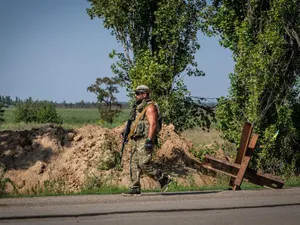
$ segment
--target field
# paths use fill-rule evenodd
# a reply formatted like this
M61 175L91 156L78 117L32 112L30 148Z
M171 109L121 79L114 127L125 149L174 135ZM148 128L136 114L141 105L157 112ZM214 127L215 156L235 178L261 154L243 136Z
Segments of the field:
M116 119L114 123L110 124L104 123L101 119L99 114L98 109L92 108L57 108L57 113L62 116L63 120L62 127L69 129L69 128L73 128L80 127L86 124L97 124L106 127L112 128L120 125L124 123L128 119L129 115L129 109L124 109ZM44 124L28 123L29 124L22 123L14 123L13 114L14 108L5 108L4 117L4 123L0 123L0 130L20 130L29 129L42 126Z
M103 127L112 128L119 126L123 124L129 119L130 109L127 108L122 110L122 111L112 124L109 124L102 121L99 114L98 109L92 108L57 108L57 113L62 116L63 120L62 128L69 129L81 127L87 124L95 124ZM214 126L208 131L204 131L200 128L196 128L187 130L182 132L181 135L186 139L192 142L197 148L201 148L207 146L212 149L222 148L226 151L229 151L225 154L231 155L235 153L232 149L236 148L233 145L223 140L220 136L220 132L216 130ZM0 130L28 130L40 127L45 124L29 123L15 123L13 117L14 108L6 108L4 115L4 122L0 124Z
M57 113L62 116L63 120L63 124L61 126L66 129L70 129L77 128L81 127L87 124L93 124L98 125L102 127L112 128L117 127L124 124L128 120L130 112L130 109L127 108L122 110L122 111L112 124L109 124L102 121L99 114L98 109L92 108L57 108ZM220 132L216 130L214 126L208 131L204 131L200 128L196 128L183 131L181 134L185 139L190 141L194 144L196 149L204 149L207 153L211 153L211 151L215 151L222 148L227 156L232 158L235 154L236 146L223 140L220 136ZM45 124L29 123L15 123L13 118L14 116L14 108L6 108L4 115L4 123L0 124L0 130L29 130L33 128L37 128L42 126Z
M196 128L184 131L180 135L194 144L194 149L189 150L194 153L200 152L203 154L207 153L220 152L231 159L235 157L237 146L234 145L223 140L220 136L220 132L213 127L209 132L204 131L200 128ZM129 109L124 109L120 114L113 124L107 124L102 122L99 113L97 109L62 109L58 108L57 111L62 117L64 122L61 126L67 129L72 128L77 128L82 127L87 124L95 124L104 127L112 128L117 127L125 123L129 117ZM21 123L16 124L13 120L13 108L9 108L5 110L4 116L5 122L0 124L0 131L7 130L29 130L32 128L40 127L45 124L35 124L33 123L29 124ZM194 190L215 189L223 189L227 187L228 181L228 176L218 174L216 186L206 186L199 188L198 186L188 188L187 190ZM297 176L286 179L286 186L299 186L300 178ZM111 187L104 187L104 189L97 189L97 192L106 193L111 193ZM244 189L255 188L259 187L246 182L243 185ZM175 191L186 190L186 188L174 185L176 186L172 186L170 190ZM87 193L92 193L93 190L88 190ZM120 192L119 188L116 193Z
M123 124L129 119L130 109L124 109L111 125L102 121L99 114L98 109L92 108L57 108L58 114L62 116L64 122L61 126L67 129L76 128L83 126L87 124L95 124L99 125L103 127L113 128L119 126ZM185 131L181 133L182 136L191 141L197 146L202 146L214 144L219 145L225 145L225 142L220 138L220 134L217 130L213 128L209 131L204 131L200 128L193 128ZM36 128L41 126L44 124L28 123L29 124L21 123L14 123L13 114L14 108L5 108L4 118L4 122L0 124L0 130L23 130L27 129Z

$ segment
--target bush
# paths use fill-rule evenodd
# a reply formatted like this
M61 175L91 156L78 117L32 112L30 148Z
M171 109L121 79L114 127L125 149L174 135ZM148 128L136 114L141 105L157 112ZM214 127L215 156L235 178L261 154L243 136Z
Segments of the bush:
M4 108L3 110L4 104L3 102L0 102L0 122L3 122L4 121L3 117L4 113Z
M62 124L63 120L61 116L57 114L56 107L54 103L46 101L33 101L30 97L29 99L17 104L16 109L14 113L14 121L17 122L23 122L28 123L32 122L37 123L53 123Z
M44 102L39 102L38 106L37 115L37 122L40 123L53 123L62 124L63 122L62 118L61 116L57 114L56 107L54 103L43 101Z

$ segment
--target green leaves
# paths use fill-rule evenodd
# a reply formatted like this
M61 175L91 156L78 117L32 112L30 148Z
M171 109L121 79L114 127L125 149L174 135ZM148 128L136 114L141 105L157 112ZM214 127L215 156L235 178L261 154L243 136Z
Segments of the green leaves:
M121 106L117 101L117 97L116 99L115 94L119 92L118 87L119 83L119 79L115 77L110 78L108 77L104 77L102 78L97 78L95 84L93 84L87 88L87 90L96 94L97 96L98 109L101 116L101 120L102 120L111 124L116 116L121 112Z
M174 123L177 130L181 130L187 127L201 125L202 118L199 113L200 108L196 109L196 105L190 104L184 95L190 95L182 80L182 76L204 76L203 72L197 68L194 55L200 46L197 40L197 32L201 28L200 13L205 5L205 1L200 0L196 1L192 0L137 0L133 1L97 0L88 0L91 4L91 8L87 10L91 18L98 17L103 19L103 23L105 27L111 29L112 33L123 46L124 52L120 53L112 52L109 57L117 57L118 61L112 65L112 71L120 78L121 85L126 86L130 94L136 86L143 84L149 86L152 90L152 96L160 105L165 122ZM192 107L183 112L178 108L182 107Z
M38 123L53 123L62 124L63 120L61 116L57 113L55 104L53 102L43 101L35 101L31 99L33 98L28 98L30 99L27 99L23 102L17 103L16 108L14 112L14 119L16 123L20 122L31 123L29 122Z
M245 1L234 1L224 0L222 1L214 1L207 11L207 27L212 26L212 31L220 36L222 45L232 50L236 64L234 73L230 75L231 83L228 99L220 99L218 106L217 113L218 126L223 132L225 138L238 144L240 129L246 120L255 124L255 132L260 133L260 141L263 147L257 158L257 165L262 169L273 172L282 172L282 167L274 164L290 164L295 163L295 159L299 159L300 151L299 140L299 130L294 129L298 125L291 119L295 108L296 96L299 96L299 92L296 88L300 70L300 44L297 40L300 34L300 11L299 2L294 0L277 0L267 1L263 0ZM281 130L280 134L276 140L272 139L276 130Z
M0 102L0 122L3 122L5 120L3 118L5 110L3 109L4 105L4 102Z

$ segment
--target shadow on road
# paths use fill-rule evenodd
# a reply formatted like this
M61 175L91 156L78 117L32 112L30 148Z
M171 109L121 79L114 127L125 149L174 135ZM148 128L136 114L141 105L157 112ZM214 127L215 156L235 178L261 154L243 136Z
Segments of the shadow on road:
M174 196L178 195L176 196L185 195L196 195L209 194L218 193L222 191L186 191L184 192L158 192L144 193L141 195L146 196L155 196L159 195L170 196Z

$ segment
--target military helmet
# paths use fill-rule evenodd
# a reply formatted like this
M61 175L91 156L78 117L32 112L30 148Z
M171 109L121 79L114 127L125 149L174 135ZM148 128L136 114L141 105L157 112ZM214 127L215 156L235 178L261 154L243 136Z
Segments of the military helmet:
M149 87L145 85L140 85L135 89L135 93L137 91L142 92L151 93L151 91Z

